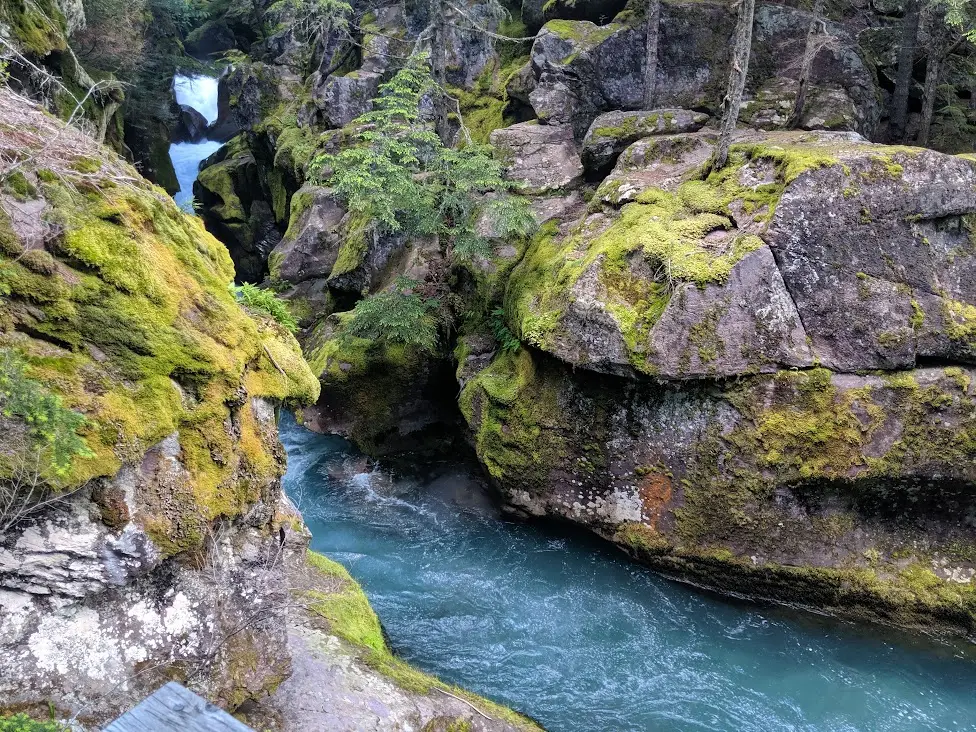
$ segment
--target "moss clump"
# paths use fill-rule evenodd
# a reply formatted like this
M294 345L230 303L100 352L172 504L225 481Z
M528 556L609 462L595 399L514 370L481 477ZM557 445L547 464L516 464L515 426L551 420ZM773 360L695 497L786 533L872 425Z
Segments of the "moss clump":
M562 60L562 63L569 63L575 59L577 53L589 50L602 43L618 31L624 29L623 25L615 23L599 26L589 21L559 20L551 20L545 24L542 31L549 31L564 40L574 42L577 47L575 52Z
M339 277L355 270L361 265L368 249L369 241L373 235L373 222L366 216L354 213L349 216L335 263L330 274L330 279Z
M529 350L523 348L516 352L504 351L493 360L491 364L468 382L460 395L459 404L464 417L474 432L475 446L481 460L493 478L503 484L521 483L527 490L536 485L545 485L547 470L557 466L559 457L567 454L567 446L558 431L557 420L561 410L557 402L558 388L556 384L537 375L537 366Z
M21 201L37 197L37 188L27 177L22 171L15 171L2 178L3 190L11 194L17 199Z
M314 590L308 592L306 596L309 601L309 610L327 620L333 632L351 643L383 653L388 652L379 620L362 590L341 565L319 554L309 551L307 555L307 565L321 577L334 580L335 590L327 593Z
M865 464L863 449L873 432L884 420L884 410L870 399L870 393L852 390L841 393L833 385L830 371L820 368L805 372L780 372L775 377L794 397L777 407L760 411L756 416L756 437L760 450L760 463L777 469L782 475L793 474L799 479L845 477L853 466ZM859 418L856 404L869 419L866 423Z
M8 25L14 38L26 53L43 58L54 51L63 51L67 47L65 19L55 0L9 0L0 5L0 21Z

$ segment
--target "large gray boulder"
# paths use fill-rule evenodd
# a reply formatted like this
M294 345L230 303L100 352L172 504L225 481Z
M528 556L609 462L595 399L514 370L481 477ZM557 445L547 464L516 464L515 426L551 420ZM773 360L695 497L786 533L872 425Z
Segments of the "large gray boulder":
M270 275L272 280L298 284L308 280L328 278L335 264L341 245L341 223L347 212L336 200L330 189L306 183L291 199L291 215L289 226L282 239L269 256Z
M537 238L511 276L509 301L524 339L573 366L636 377L642 374L666 379L711 378L821 364L837 372L913 368L921 361L972 363L976 354L976 285L965 273L973 269L976 162L923 150L909 151L866 143L849 134L780 133L764 137L742 136L728 169L702 180L701 164L713 146L706 134L649 137L628 149L597 195L621 208L586 214L549 237Z
M905 151L881 147L857 146L835 152L838 163L804 173L786 189L766 235L820 362L836 370L911 368L918 360L933 359L972 363L976 353L976 282L971 275L976 262L973 244L976 228L976 162L923 149Z
M284 101L294 99L301 88L301 79L289 67L258 63L247 63L229 66L218 80L218 117L209 130L209 137L225 142L244 131L250 131L261 122L269 112L277 107Z
M331 127L341 128L372 108L372 99L376 97L383 77L382 73L359 70L340 76L329 76L313 93L313 102L322 110L325 122Z
M514 125L491 132L490 140L504 164L506 176L519 184L526 193L541 193L574 188L583 181L583 168L574 138L572 129L569 125L541 124L533 121Z
M704 126L710 117L706 114L682 109L658 109L647 111L615 111L602 114L593 121L584 138L582 149L582 162L589 173L604 174L612 167L620 153L637 140L654 135L694 132Z
M691 175L702 167L713 154L717 136L714 132L703 131L696 134L665 135L646 138L633 143L619 156L613 170L601 183L596 194L606 203L618 205L635 200L644 191L654 188L669 191L674 190Z

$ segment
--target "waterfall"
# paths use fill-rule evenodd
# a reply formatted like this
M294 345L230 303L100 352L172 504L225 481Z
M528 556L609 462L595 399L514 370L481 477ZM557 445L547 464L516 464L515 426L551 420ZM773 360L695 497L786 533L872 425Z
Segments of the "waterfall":
M218 141L205 139L199 142L189 142L171 143L169 152L181 190L173 196L176 202L184 210L191 210L193 197L192 188L198 174L200 163L223 144ZM177 75L174 79L174 90L178 104L191 107L201 113L208 123L213 123L217 117L217 97L218 81L215 77Z

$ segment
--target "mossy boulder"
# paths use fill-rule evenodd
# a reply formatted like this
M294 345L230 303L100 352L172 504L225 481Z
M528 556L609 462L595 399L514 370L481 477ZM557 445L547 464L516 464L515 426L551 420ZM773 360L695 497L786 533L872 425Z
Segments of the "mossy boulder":
M601 371L676 379L727 376L821 363L837 370L912 368L918 359L935 358L971 363L968 315L975 297L962 273L972 257L974 168L970 161L925 151L877 146L826 133L815 136L783 134L733 146L733 163L724 170L704 175L692 164L709 145L701 136L669 137L661 150L680 151L677 156L624 153L619 170L642 160L645 177L622 175L600 186L605 194L634 200L619 210L600 210L539 234L510 277L506 298L522 338L570 363Z
M707 114L682 109L660 109L648 111L615 111L602 114L593 121L584 138L582 146L582 161L589 174L605 175L613 166L621 152L639 139L656 135L695 132L702 128L710 118Z
M532 65L536 79L530 98L539 120L572 125L579 140L601 112L643 109L645 37L641 14L625 11L603 26L587 20L551 20L544 25L532 48ZM706 0L702 2L664 1L661 10L655 105L700 110L719 115L728 75L730 39L734 34L735 12L727 4ZM779 5L761 4L757 8L747 91L749 95L772 79L794 84L810 19L809 12ZM862 60L857 42L841 28L831 24L832 45L818 54L811 82L819 88L838 92L852 101L854 130L869 136L877 132L880 93L871 68Z
M614 541L654 568L702 586L907 626L976 635L976 599L970 579L976 574L976 535L964 518L972 509L976 451L972 370L932 368L881 376L842 375L821 369L748 377L727 385L711 382L675 388L646 381L624 381L577 371L545 355L524 348L515 354L500 354L485 368L468 376L459 402L472 430L479 457L511 506L532 515L560 517L581 524Z
M342 435L352 440L365 452L374 456L393 456L407 452L439 452L448 448L460 436L458 417L453 403L457 393L453 378L453 367L449 359L424 352L415 347L397 343L379 343L347 335L336 329L334 323L324 319L303 339L305 350L322 383L322 396L317 404L302 411L305 425L318 432Z
M85 445L64 471L45 477L45 490L66 494L64 500L26 517L0 536L2 615L21 618L4 637L0 674L4 678L2 706L56 704L65 717L80 711L86 723L104 722L136 702L166 677L180 677L230 707L273 687L288 670L283 635L282 573L268 559L276 554L283 452L276 435L275 407L314 403L320 390L293 337L269 317L243 310L228 289L235 273L226 249L191 216L114 154L33 107L23 111L30 121L5 137L3 145L21 144L33 198L22 203L0 194L0 349L12 351L26 364L26 374L62 404L85 418L78 432ZM0 481L19 474L17 431L6 415L0 452ZM260 601L268 604L261 621L247 621ZM0 103L14 110L21 101L0 91Z

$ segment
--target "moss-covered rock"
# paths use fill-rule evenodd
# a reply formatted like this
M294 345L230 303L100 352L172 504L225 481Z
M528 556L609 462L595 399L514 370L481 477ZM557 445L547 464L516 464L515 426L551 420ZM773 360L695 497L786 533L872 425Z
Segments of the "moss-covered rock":
M66 717L80 711L86 723L102 723L139 700L166 678L177 677L230 707L273 688L287 671L283 621L283 576L274 559L279 547L280 478L284 470L283 450L277 439L275 407L314 403L320 389L291 334L261 313L244 311L228 289L235 273L226 249L193 218L122 160L76 130L0 91L0 104L25 116L16 131L0 126L3 146L22 145L25 201L0 193L0 346L26 364L26 376L42 386L49 398L85 417L78 433L85 445L65 470L43 477L45 491L66 493L64 500L24 517L0 534L2 611L17 613L25 621L4 638L0 674L5 679L2 704L30 708L54 700ZM22 478L24 464L15 410L1 418L0 481ZM260 621L252 617L256 603L265 603Z
M388 648L380 622L362 589L341 565L322 555L310 551L296 562L290 573L294 610L289 625L291 646L297 673L244 718L258 729L264 728L267 715L279 719L284 729L316 729L325 718L332 727L390 725L434 732L541 732L541 727L510 709L458 687L446 683L415 668L395 656Z
M601 371L676 379L727 376L823 363L838 370L911 367L917 358L945 358L970 362L966 307L975 297L959 274L971 257L970 224L976 205L968 194L976 174L970 162L936 153L852 142L844 135L773 134L760 142L734 144L730 166L710 173L703 154L711 145L702 134L676 135L634 144L639 152L626 151L599 194L606 200L631 200L620 209L594 208L577 220L541 230L508 280L506 301L522 339L568 362ZM852 244L851 226L861 234Z
M656 569L701 585L904 625L972 635L976 632L976 600L970 580L976 572L976 536L962 517L971 512L976 449L971 370L931 368L884 376L847 376L821 369L747 378L734 385L706 384L678 389L641 382L623 382L569 370L550 358L523 349L516 354L503 354L468 379L459 403L473 431L478 455L511 504L531 514L566 517L616 541Z

